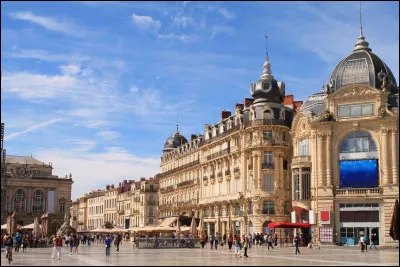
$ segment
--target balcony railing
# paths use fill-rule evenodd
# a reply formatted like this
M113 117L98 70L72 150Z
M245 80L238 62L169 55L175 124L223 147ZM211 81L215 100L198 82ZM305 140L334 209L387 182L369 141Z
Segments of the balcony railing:
M157 192L158 190L154 188L144 188L146 189L141 189L140 191L141 193L150 192Z
M139 210L133 209L135 210L132 210L131 214L134 215L138 215L140 213Z
M225 175L227 176L231 174L230 170L225 170Z
M135 197L134 200L134 202L140 202L140 197Z
M249 121L244 124L246 128L247 127L259 125L280 125L290 127L290 123L288 121L279 119L261 119L259 120L255 120Z
M301 156L297 156L293 158L292 163L293 165L293 163L297 163L310 162L311 160L311 156L307 155L303 155Z
M124 209L119 209L121 210L117 210L118 215L124 215L125 212Z
M187 180L189 181L185 181L178 183L178 187L188 186L194 184L194 180Z
M358 189L335 189L336 196L337 195L375 195L379 195L382 193L382 189L380 188L360 188Z
M188 163L173 169L162 173L159 175L162 177L170 174L181 170L189 167L194 166L198 164L199 164L200 161L199 160L195 160L195 161Z
M218 135L207 140L204 140L200 142L199 146L202 146L218 140L225 137L226 136L240 129L240 124L239 124L224 132L220 134L216 134Z
M218 172L220 173L217 173L217 177L219 178L222 177L222 172Z
M231 153L230 152L230 148L228 148L223 150L222 150L214 153L208 156L207 155L207 160L210 160L217 157Z
M174 185L170 185L170 186L165 187L167 188L163 188L159 191L162 193L165 193L173 191L175 189Z
M263 163L262 165L262 169L274 169L274 163Z
M157 205L158 201L151 201L149 200L145 203L148 205Z
M215 179L215 174L211 174L210 177L210 179Z
M235 167L234 169L234 173L239 173L240 172L240 168L239 167Z

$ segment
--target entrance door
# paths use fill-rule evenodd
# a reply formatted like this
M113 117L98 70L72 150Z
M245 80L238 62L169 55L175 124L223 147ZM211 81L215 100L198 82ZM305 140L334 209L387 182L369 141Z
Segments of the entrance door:
M379 245L379 228L368 228L368 233L369 233L368 237L370 242L373 238L374 239L374 243L375 245Z

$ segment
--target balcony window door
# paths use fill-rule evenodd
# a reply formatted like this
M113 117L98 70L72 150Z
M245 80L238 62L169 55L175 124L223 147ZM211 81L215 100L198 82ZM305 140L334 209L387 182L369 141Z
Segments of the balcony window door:
M309 155L309 144L308 139L304 139L300 141L299 148L300 156L304 156Z

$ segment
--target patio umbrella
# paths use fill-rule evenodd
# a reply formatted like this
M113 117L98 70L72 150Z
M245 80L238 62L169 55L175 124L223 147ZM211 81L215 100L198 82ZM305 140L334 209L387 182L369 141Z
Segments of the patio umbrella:
M35 217L34 220L34 225L33 229L32 234L34 238L38 238L39 237L41 233L40 234L40 229L39 222L37 217Z
M392 219L390 227L389 235L395 240L399 240L399 230L398 226L399 222L398 213L399 204L398 203L398 199L396 199L393 212Z
M176 232L179 234L181 231L180 219L179 216L178 216L176 228Z
M198 233L200 237L204 237L204 216L203 211L201 211L200 218L200 220L198 228Z
M191 232L193 237L196 238L197 236L197 226L196 221L194 216L193 215L191 224L190 229L191 229L190 232Z

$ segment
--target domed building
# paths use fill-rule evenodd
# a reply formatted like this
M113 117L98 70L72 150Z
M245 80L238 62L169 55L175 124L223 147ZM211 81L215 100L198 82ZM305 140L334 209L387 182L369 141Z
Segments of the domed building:
M178 127L177 125L177 129L175 133L165 141L163 152L166 153L172 151L176 148L188 143L187 139L179 133Z
M291 164L292 200L292 222L306 222L312 224L311 230L302 228L303 234L322 244L354 245L358 243L360 235L365 234L376 240L375 244L393 246L397 243L389 236L393 207L399 194L399 181L398 177L399 159L398 153L399 149L398 137L399 129L398 96L399 88L390 69L379 56L375 55L362 33L362 28L359 37L351 53L339 62L333 70L328 85L323 86L323 91L309 96L294 118L292 126L293 159Z

